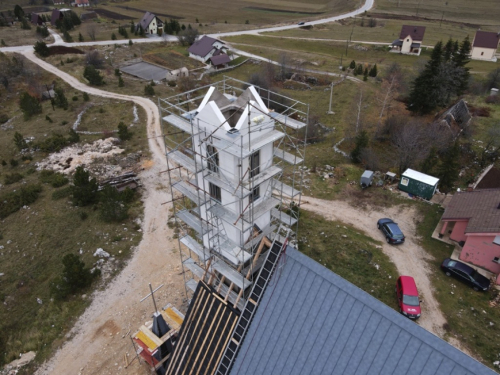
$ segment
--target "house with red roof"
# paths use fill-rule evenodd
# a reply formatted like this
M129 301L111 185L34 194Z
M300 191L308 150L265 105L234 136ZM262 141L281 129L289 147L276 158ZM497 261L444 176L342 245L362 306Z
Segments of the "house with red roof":
M497 62L496 53L500 39L500 33L493 32L489 32L478 30L475 35L472 45L471 58L478 60L484 60Z
M208 62L212 56L225 55L228 48L222 41L210 37L205 35L198 40L189 47L188 51L190 57L200 61L204 63ZM222 62L222 58L220 58Z
M70 4L74 7L86 7L90 6L89 0L75 0Z
M465 262L473 264L496 274L500 274L500 189L483 189L464 192L455 194L446 208L441 220L443 224L438 236L443 237L447 231L450 239L457 242L462 248L459 259Z
M425 33L426 27L422 26L403 25L400 34L399 38L392 43L392 47L391 52L406 54L420 55L421 50L421 46L423 39Z

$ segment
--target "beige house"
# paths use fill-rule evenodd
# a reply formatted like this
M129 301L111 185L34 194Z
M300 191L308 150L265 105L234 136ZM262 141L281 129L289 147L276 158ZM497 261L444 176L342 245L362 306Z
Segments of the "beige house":
M137 26L137 28L139 28L139 24L143 29L145 33L145 34L156 35L162 35L163 31L163 23L155 14L148 12L146 12L141 20Z
M472 45L471 58L477 60L484 60L497 62L496 53L500 39L500 33L482 31L478 30L475 35Z
M175 81L179 79L179 78L188 77L189 75L189 71L186 67L182 67L182 68L170 71L171 72L167 72L166 76L166 80L169 81Z
M403 25L400 34L399 38L392 43L392 47L391 52L406 54L420 55L421 49L421 43L422 43L426 28L423 26L419 26Z

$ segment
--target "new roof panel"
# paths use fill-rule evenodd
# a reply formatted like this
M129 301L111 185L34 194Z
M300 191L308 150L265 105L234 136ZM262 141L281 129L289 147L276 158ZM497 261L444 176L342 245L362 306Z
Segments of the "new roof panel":
M453 373L474 374L495 374L491 370L427 331L355 286L289 246L286 253L286 264L275 273L263 298L232 368L231 374L245 375L256 374L374 374L399 374L408 373L426 375Z
M500 37L499 33L494 32L490 32L478 30L475 35L475 37L473 43L473 47L486 48L497 49L499 43Z

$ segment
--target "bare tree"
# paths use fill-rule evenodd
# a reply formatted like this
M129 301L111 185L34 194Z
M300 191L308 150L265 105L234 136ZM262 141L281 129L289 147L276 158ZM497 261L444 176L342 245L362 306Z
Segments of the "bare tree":
M182 46L189 46L193 44L196 40L198 37L199 33L197 29L191 29L187 29L182 31L178 33L178 39Z
M500 150L500 123L497 123L489 128L487 132L488 136L487 141L480 156L480 165L482 168L485 167L488 162L493 160L498 157Z
M97 25L93 23L90 23L89 25L88 23L85 29L87 34L92 41L95 41L96 39Z
M95 67L93 68L99 69L103 68L104 64L104 60L101 56L97 50L91 50L86 53L85 60L86 65L91 65Z

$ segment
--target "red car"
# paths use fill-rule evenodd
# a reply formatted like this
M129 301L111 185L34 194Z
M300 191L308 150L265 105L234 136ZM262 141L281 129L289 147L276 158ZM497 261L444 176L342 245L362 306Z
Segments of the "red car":
M407 276L400 276L397 281L396 286L396 293L399 307L402 314L411 319L418 319L421 314L420 301L418 291L413 277Z

